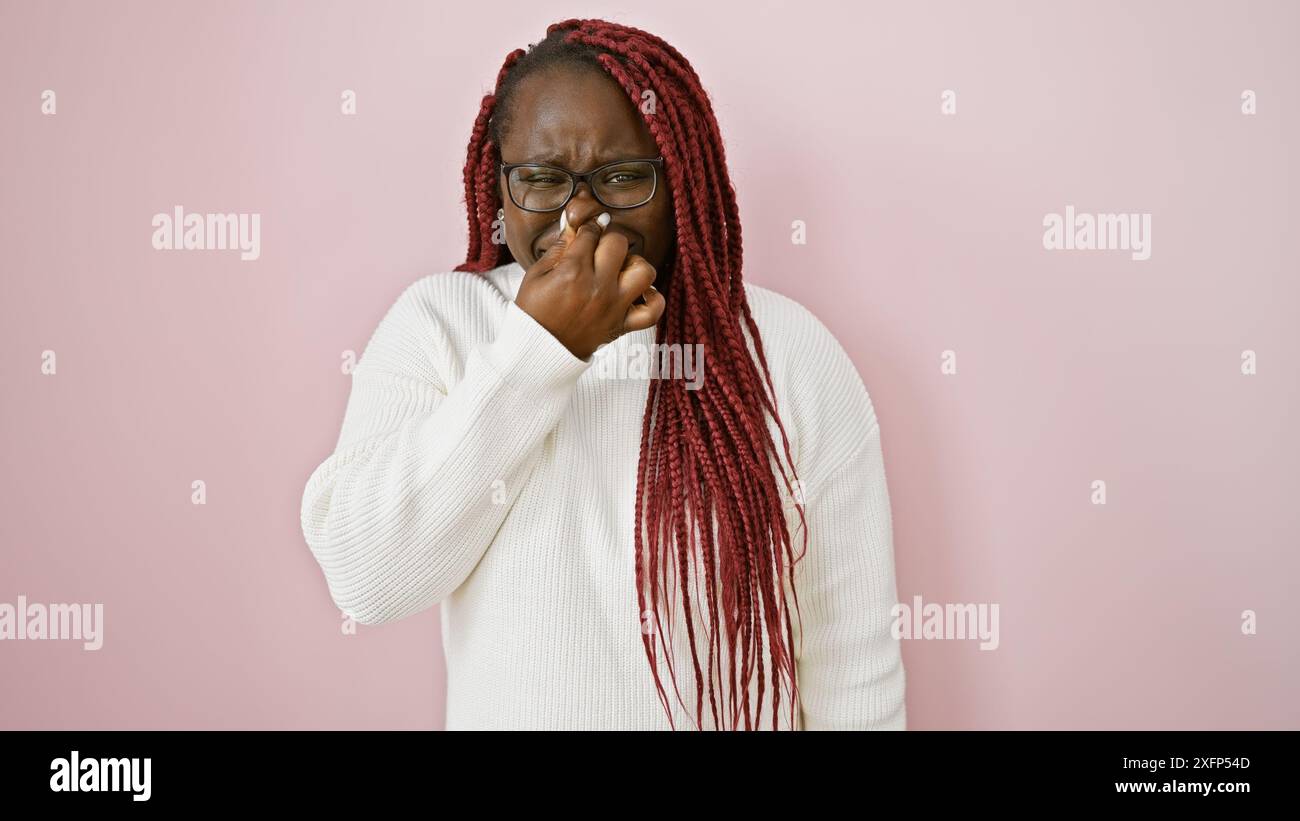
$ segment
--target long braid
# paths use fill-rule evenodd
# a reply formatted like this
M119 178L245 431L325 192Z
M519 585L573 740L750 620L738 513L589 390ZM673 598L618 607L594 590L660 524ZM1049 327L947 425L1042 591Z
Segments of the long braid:
M491 239L500 200L497 182L500 142L510 115L510 95L524 77L545 66L572 65L603 71L629 95L663 156L674 208L676 241L667 269L667 308L656 329L657 344L701 345L708 363L704 381L693 391L681 379L650 379L642 426L635 503L635 587L644 648L659 697L672 726L674 712L658 669L661 648L678 702L684 705L674 664L671 590L679 591L695 679L695 725L703 728L706 701L715 727L756 729L753 709L760 709L770 683L773 729L777 729L783 691L788 694L792 727L799 707L794 638L785 585L801 618L793 577L795 563L806 554L807 529L788 437L777 411L775 388L742 280L743 247L738 205L712 103L693 67L675 48L648 32L602 20L571 19L548 26L546 40L508 54L492 93L484 95L469 143L464 173L469 239L466 261L455 270L484 272L512 260L508 247ZM795 557L776 474L794 497L805 549ZM704 602L705 642L698 641L691 587ZM771 417L781 434L784 465L766 420ZM654 111L642 111L641 96L647 90L654 94ZM750 682L757 676L756 702L750 705ZM700 663L700 643L706 645L704 668ZM772 666L765 669L764 648Z
M490 136L491 124L497 101L497 95L490 93L483 97L473 128L463 173L469 232L469 244L466 262L454 269L475 272L485 272L497 266L499 247L491 242L492 222L500 205L496 189L496 164L499 160L499 154ZM527 52L522 49L516 49L508 55L496 78L498 91L514 66Z

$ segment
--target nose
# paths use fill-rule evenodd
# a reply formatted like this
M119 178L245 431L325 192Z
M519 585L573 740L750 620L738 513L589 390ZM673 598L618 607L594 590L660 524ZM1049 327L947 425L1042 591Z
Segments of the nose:
M591 219L593 219L606 209L594 196L590 188L585 182L580 182L573 196L564 208L568 216L568 222L576 227ZM559 211L555 215L558 236L558 229Z

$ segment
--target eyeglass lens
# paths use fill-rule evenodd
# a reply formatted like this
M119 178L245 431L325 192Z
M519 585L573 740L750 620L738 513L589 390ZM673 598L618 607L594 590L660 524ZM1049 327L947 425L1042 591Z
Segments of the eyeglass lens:
M526 209L540 211L556 209L562 206L575 187L575 179L560 169L537 165L525 165L511 169L508 182L511 196L516 206ZM653 197L656 184L656 170L653 163L632 161L606 167L590 180L595 197L607 206L619 208L633 207L643 204Z

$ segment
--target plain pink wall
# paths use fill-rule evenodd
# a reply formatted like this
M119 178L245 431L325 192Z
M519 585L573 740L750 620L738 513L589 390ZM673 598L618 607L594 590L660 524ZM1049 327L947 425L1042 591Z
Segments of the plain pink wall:
M999 604L1000 649L958 641L906 641L911 728L1300 728L1297 371L1300 14L1293 3L741 3L732 11L691 3L496 3L3 3L0 7L0 378L4 382L0 602L103 602L106 643L97 653L66 642L0 642L0 728L438 728L443 716L438 611L346 636L297 521L305 479L334 446L349 388L341 352L358 352L404 285L465 258L461 168L472 120L507 51L540 40L549 21L599 16L657 32L687 54L712 94L741 202L747 278L798 299L826 322L854 358L880 414L894 514L900 599ZM261 213L261 259L243 263L234 251L155 252L150 218L179 204L188 210ZM1070 204L1082 211L1152 213L1152 253L1044 251L1042 217ZM1259 374L1240 374L1242 350L1257 351ZM341 90L357 91L357 115L340 114ZM1090 504L1092 480L1107 480L1108 504ZM58 353L58 375L41 375L42 350ZM958 375L940 373L942 351L958 353ZM1256 610L1259 634L1242 636L1240 616ZM40 113L42 90L57 92L57 115ZM957 92L957 115L940 113L942 90ZM190 504L193 480L207 482L207 505ZM808 223L808 244L790 243L794 219ZM1258 114L1242 115L1242 90L1256 91Z

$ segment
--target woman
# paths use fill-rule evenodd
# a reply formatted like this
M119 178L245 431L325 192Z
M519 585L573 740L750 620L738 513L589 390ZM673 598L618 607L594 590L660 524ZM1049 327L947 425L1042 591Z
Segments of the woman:
M742 234L718 126L700 79L680 53L650 33L599 20L570 20L550 26L545 41L510 53L476 120L464 170L469 227L467 262L413 282L382 319L356 369L337 449L309 478L301 508L304 533L339 608L363 625L394 621L439 603L448 674L446 728L596 729L903 729L905 675L889 615L896 600L890 510L877 420L867 391L847 355L823 325L798 303L742 280Z

